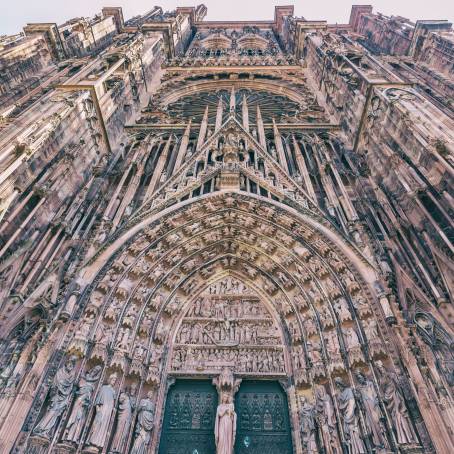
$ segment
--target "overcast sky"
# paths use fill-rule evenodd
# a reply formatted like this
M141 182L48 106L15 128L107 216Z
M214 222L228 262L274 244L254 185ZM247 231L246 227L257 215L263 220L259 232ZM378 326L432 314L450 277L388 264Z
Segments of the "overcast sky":
M365 1L339 0L271 0L207 0L203 2L208 8L207 20L272 20L274 13L274 5L295 4L295 14L311 20L326 20L330 23L347 23L352 3L361 4L373 3L374 10L389 15L401 15L414 21L418 19L443 19L454 20L454 0L376 0L372 2ZM149 10L157 3L165 10L171 10L178 6L194 6L200 2L189 0L50 0L0 0L0 34L10 34L19 32L27 22L53 22L62 23L73 17L90 16L100 11L103 6L122 6L124 14L126 19Z

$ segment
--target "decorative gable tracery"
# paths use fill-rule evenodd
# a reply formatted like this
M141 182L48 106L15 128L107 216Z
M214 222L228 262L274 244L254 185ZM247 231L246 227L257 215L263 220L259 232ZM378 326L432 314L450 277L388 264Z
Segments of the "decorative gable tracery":
M78 145L70 144L44 169L29 192L16 196L38 173L23 160L24 178L8 179L8 202L19 202L0 227L2 264L2 325L8 333L0 347L0 446L33 453L157 452L167 392L176 379L213 379L222 403L240 411L242 398L233 399L241 381L266 380L284 388L274 422L266 398L261 399L264 432L282 428L288 400L293 440L282 434L283 449L267 446L270 451L321 452L431 452L447 445L452 414L453 358L449 323L449 252L452 245L445 185L439 182L450 165L448 120L437 108L450 104L420 86L401 81L405 64L416 75L419 68L398 57L370 56L353 30L361 20L354 9L349 27L296 18L291 7L277 7L275 21L250 24L199 22L207 10L202 5L165 14L159 7L125 25L117 8L106 8L106 15L114 14L117 31L124 31L103 55L59 69L60 90L72 90L72 96L52 95L51 100L65 103L63 126L79 112L83 113L76 132ZM59 132L35 143L44 160L67 134ZM70 166L56 168L63 153L65 163L73 161L83 189L67 181ZM213 387L202 426L213 432ZM180 421L185 428L200 426L200 411L195 409L188 424L187 414ZM126 127L129 137L118 145L126 112L137 120ZM49 107L46 96L41 98L34 115ZM20 101L12 118L29 105ZM19 424L9 432L10 416ZM250 440L240 431L244 447ZM241 413L241 425L249 416Z

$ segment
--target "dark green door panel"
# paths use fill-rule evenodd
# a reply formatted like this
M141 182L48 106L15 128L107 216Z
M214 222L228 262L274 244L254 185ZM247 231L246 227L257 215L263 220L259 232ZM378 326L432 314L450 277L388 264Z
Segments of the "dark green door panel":
M277 382L257 381L243 381L235 399L235 409L237 413L237 433L235 447L235 454L289 454L293 453L286 395Z
M217 403L217 393L210 381L194 380L178 380L174 386L170 388L166 401L164 420L161 435L159 454L215 454L214 426Z

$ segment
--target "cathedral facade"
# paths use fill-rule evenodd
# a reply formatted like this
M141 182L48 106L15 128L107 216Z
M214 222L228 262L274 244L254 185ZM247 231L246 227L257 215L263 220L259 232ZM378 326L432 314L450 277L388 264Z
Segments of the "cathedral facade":
M416 21L374 13L371 6L353 6L349 23L335 25L294 16L293 6L276 7L273 21L211 22L204 19L208 9L201 5L165 12L159 7L125 21L119 7L105 7L97 17L72 19L64 24L27 24L22 34L0 37L0 453L117 454L306 454L452 453L454 444L454 32L449 21Z

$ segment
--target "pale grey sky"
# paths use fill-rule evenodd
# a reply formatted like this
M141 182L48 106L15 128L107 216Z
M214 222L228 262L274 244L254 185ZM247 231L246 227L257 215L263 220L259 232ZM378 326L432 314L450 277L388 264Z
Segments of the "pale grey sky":
M313 20L326 20L331 23L347 23L352 4L370 4L374 5L374 11L378 11L388 15L401 15L414 21L418 19L443 19L454 20L454 0L378 0L372 1L332 0L259 0L207 0L203 2L208 8L207 20L272 20L274 13L274 5L295 4L295 14ZM0 34L10 34L19 32L27 22L54 22L61 23L73 17L84 16L90 16L100 11L103 6L122 6L126 19L149 10L156 4L162 6L164 10L170 10L178 6L194 6L203 1L191 0L15 0L0 0Z

